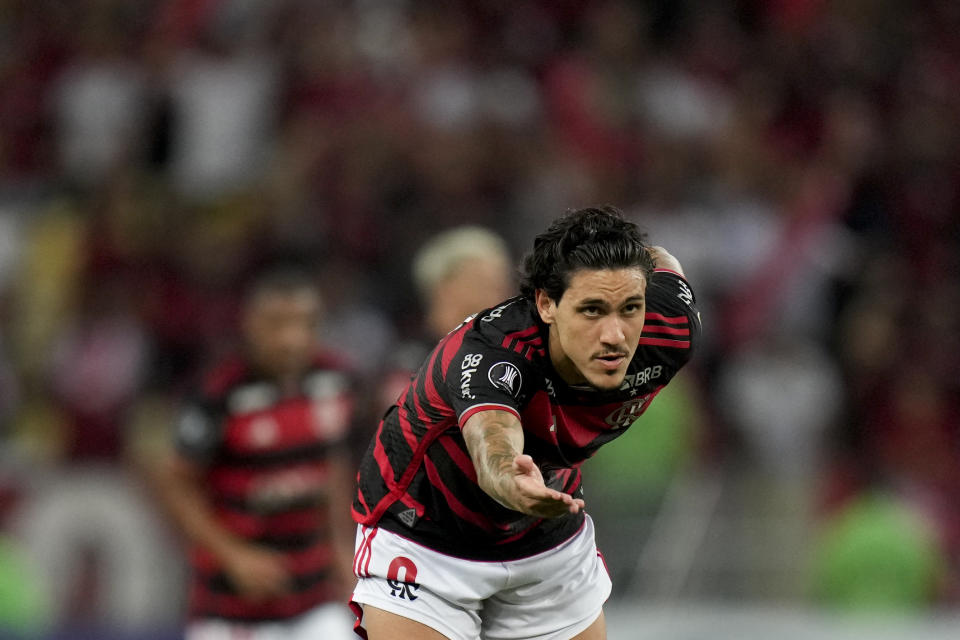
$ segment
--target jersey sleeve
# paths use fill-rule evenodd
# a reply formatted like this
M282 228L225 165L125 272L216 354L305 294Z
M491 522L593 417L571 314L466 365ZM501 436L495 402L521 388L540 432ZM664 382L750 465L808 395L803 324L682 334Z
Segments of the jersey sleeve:
M194 462L201 464L208 464L214 457L222 444L222 416L210 405L198 400L187 402L182 408L174 426L174 445L177 452Z
M659 269L653 273L647 288L647 302L644 328L639 343L643 361L660 361L675 373L688 362L700 338L701 320L693 291L686 279L671 270Z
M520 412L535 391L537 381L535 370L523 356L493 344L478 332L467 332L461 345L450 361L444 376L443 384L451 405L457 416L458 424L462 427L473 414L486 410L502 410L510 412L520 418Z

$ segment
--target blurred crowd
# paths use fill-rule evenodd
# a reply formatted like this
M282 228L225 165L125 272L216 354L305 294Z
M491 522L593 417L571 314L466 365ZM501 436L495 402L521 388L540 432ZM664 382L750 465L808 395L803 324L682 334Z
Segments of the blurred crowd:
M699 298L707 338L678 404L698 406L694 435L684 440L694 464L737 473L749 468L801 501L823 538L811 597L832 603L883 601L924 605L960 605L960 91L960 4L946 0L740 0L731 2L535 0L531 2L375 0L0 0L0 535L42 560L35 586L11 568L22 608L45 620L174 625L178 614L176 546L131 469L164 438L178 401L195 376L234 343L239 287L258 266L292 256L314 269L325 295L325 336L374 387L402 341L423 336L424 313L410 270L415 251L437 232L465 223L499 232L517 259L548 221L570 208L608 202L623 209L682 262ZM878 558L906 557L909 593L877 593ZM905 521L880 548L852 522L886 508L882 521ZM117 567L98 544L103 530L117 535ZM147 589L141 577L164 575Z

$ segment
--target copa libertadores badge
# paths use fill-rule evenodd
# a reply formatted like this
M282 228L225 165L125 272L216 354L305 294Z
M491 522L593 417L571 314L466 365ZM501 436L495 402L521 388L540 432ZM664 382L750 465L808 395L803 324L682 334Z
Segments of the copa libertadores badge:
M522 386L522 377L520 371L516 366L509 362L501 361L491 366L488 372L488 378L491 384L498 388L508 392L515 397L518 395Z

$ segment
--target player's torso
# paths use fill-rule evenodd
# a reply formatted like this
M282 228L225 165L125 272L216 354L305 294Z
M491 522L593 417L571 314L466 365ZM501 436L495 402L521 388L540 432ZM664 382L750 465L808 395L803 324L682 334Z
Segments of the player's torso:
M643 413L667 380L667 368L661 364L647 364L634 360L623 383L617 391L604 393L568 386L551 370L544 371L544 384L520 412L525 434L525 451L537 459L564 466L577 466L596 452L598 448L623 434Z
M525 435L525 451L539 461L562 466L576 466L595 453L599 447L620 435L645 411L654 397L675 372L654 350L638 347L619 388L610 392L567 384L553 368L549 355L549 327L540 322L531 303L517 298L474 319L473 327L465 329L484 336L476 353L465 355L460 365L461 379L475 368L484 382L508 392L514 397ZM468 392L465 386L460 395Z
M349 429L352 399L348 375L339 370L317 369L309 371L295 388L283 390L275 382L249 373L235 376L207 399L210 416L219 416L219 444L206 469L206 489L219 524L254 545L286 555L291 572L291 589L281 595L254 602L238 594L217 558L206 548L194 545L190 557L194 575L190 601L191 617L262 621L286 618L303 612L331 598L329 538L326 511L328 464L332 453L337 450Z
M326 488L326 462L330 446L342 440L348 428L351 408L344 375L334 371L314 371L304 377L298 389L285 393L273 382L265 380L249 380L232 387L223 396L223 427L220 453L208 473L209 488L215 503L231 518L246 528L268 529L272 517L313 505L324 499Z

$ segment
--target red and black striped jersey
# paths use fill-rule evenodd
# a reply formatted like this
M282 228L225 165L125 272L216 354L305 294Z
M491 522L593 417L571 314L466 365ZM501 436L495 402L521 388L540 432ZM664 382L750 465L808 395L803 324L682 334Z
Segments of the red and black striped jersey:
M645 327L621 388L605 391L565 383L553 368L547 350L548 331L532 302L519 296L473 316L439 342L395 404L387 411L361 462L352 516L359 524L380 526L448 555L481 560L510 560L546 551L575 533L582 524L583 513L545 520L528 516L500 505L481 489L460 429L470 416L482 410L499 409L516 413L524 429L524 452L532 456L550 487L578 496L582 494L580 465L601 446L622 434L645 410L655 396L688 360L701 328L692 290L684 279L671 271L657 270L648 283Z
M294 585L286 596L255 602L239 597L215 557L200 545L189 550L192 576L189 616L259 622L292 617L332 599L332 556L326 510L328 464L332 456L349 456L346 443L353 412L354 392L352 378L333 358L320 354L295 391L284 393L272 379L260 375L241 358L231 360L212 371L201 394L186 406L176 427L176 447L181 454L205 468L204 485L219 523L238 536L288 557Z

